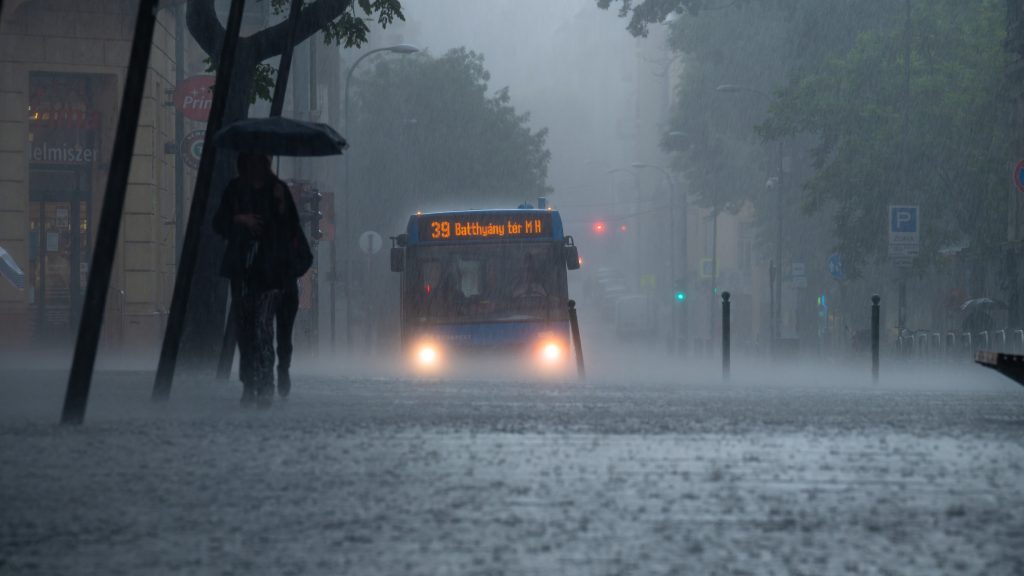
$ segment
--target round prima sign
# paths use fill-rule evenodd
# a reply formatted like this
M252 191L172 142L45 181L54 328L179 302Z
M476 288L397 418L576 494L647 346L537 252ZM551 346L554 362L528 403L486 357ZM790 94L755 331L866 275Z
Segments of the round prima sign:
M174 97L175 106L185 117L195 121L204 122L208 120L210 109L212 105L213 89L215 77L211 75L201 75L190 77L182 81L175 90Z

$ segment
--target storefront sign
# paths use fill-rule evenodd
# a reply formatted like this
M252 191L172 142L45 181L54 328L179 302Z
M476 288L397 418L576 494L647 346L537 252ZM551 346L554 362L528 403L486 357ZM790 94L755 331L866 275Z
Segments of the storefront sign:
M85 75L50 73L34 73L30 76L29 125L29 159L34 164L82 166L92 166L99 160L98 141L100 117L95 108L94 95L95 87L91 77Z
M175 90L174 99L175 107L187 118L201 122L207 122L213 98L213 88L215 77L211 75L200 75L188 78L182 81Z

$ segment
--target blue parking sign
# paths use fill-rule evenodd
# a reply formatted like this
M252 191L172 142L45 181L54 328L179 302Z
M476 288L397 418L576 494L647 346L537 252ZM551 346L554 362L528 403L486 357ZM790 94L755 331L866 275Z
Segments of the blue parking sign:
M890 206L890 215L889 219L890 223L889 234L890 244L917 244L919 241L919 206Z

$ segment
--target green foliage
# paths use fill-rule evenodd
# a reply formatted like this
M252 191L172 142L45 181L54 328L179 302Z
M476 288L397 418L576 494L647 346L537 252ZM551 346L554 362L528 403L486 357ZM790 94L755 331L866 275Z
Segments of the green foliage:
M354 77L349 128L343 131L354 147L349 150L356 204L352 207L359 220L387 230L404 225L403 218L414 211L445 207L478 208L496 206L513 206L525 200L551 192L545 183L550 154L545 147L546 129L531 131L528 125L529 115L515 111L507 87L488 95L488 74L481 55L459 48L438 57L422 54L382 59L375 67Z
M702 203L753 201L763 222L771 222L775 216L769 195L763 193L764 178L778 173L780 147L790 159L785 177L788 199L798 200L808 218L799 223L801 242L788 238L783 245L819 245L821 250L843 252L848 277L856 277L868 264L886 262L887 239L886 212L890 204L920 204L922 211L922 255L916 262L921 270L940 261L939 249L950 244L970 245L975 254L989 254L1005 235L1006 160L1009 156L1008 105L1004 81L1007 59L1004 49L1006 6L1002 0L911 0L909 100L905 95L906 3L887 0L596 0L602 8L619 3L619 15L631 19L628 28L634 35L644 35L647 25L677 14L670 26L672 48L686 55L669 132L661 144L675 153L675 166L685 174ZM750 91L715 92L721 84L741 85L762 92L767 98ZM807 227L824 220L831 224L827 231ZM787 206L786 222L795 222L796 214Z
M377 22L383 27L390 25L397 19L405 20L400 0L355 0L352 10L346 10L337 19L323 23L322 31L325 44L343 45L347 48L359 47L367 42L369 29L363 18L356 15L356 6L367 18L376 15ZM277 73L276 67L266 63L258 63L253 72L254 85L249 97L250 103L254 103L258 100L271 101ZM273 13L277 15L287 14L292 0L270 0ZM204 61L207 65L207 72L215 72L216 66L208 56ZM322 2L331 1L339 2L343 0L317 0ZM304 2L304 6L309 3L304 0L295 0Z
M664 22L667 17L673 14L687 14L694 16L703 11L713 11L732 7L738 4L743 4L751 0L597 0L597 5L602 9L607 9L614 4L620 4L618 12L620 17L629 18L627 29L635 36L646 37L650 24Z
M672 119L662 144L666 150L674 152L673 168L685 174L691 194L707 207L741 206L745 201L762 197L767 177L778 173L778 149L761 141L752 130L767 114L771 79L784 77L784 69L780 60L764 56L778 51L785 42L785 25L764 25L778 16L760 5L702 13L698 16L684 15L673 22L670 29L670 45L685 56L673 106ZM742 85L750 89L738 92L721 92L716 89L724 85Z
M369 29L364 19L356 13L357 7L367 19L375 16L378 24L385 28L397 19L404 20L404 16L400 0L356 0L353 4L353 10L347 10L336 19L325 23L323 29L325 44L340 44L348 48L361 46L366 42ZM272 9L275 14L287 14L292 0L271 0Z
M253 88L249 96L249 103L253 104L259 99L269 101L272 99L272 95L276 79L277 69L271 65L264 63L260 63L256 65L253 83ZM203 61L205 65L205 71L209 73L216 73L216 66L210 57L206 57Z
M936 262L941 246L968 243L981 254L999 243L1004 233L1005 169L1010 134L1003 127L1010 115L1002 83L1007 58L1002 46L1005 28L1005 6L999 0L931 0L911 3L909 83L905 55L907 37L904 11L891 10L885 23L860 28L850 49L827 57L794 77L773 106L771 118L759 130L767 138L788 138L804 134L815 136L811 154L815 173L806 182L805 208L810 211L832 211L838 247L847 257L846 265L852 272L869 262L884 260L886 248L886 212L889 204L920 204L923 219L921 268Z

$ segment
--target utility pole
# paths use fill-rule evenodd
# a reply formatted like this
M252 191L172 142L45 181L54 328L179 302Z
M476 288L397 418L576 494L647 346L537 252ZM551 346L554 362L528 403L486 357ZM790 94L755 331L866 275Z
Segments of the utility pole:
M184 113L176 107L175 112L175 242L175 264L179 260L184 238L186 222L185 215L184 157L181 147L184 136ZM175 8L175 87L180 86L185 78L185 22L186 16L184 3L180 3Z
M1010 123L1012 136L1010 156L1007 160L1008 176L1015 180L1014 167L1024 156L1024 0L1007 0L1007 30L1005 47L1011 56L1005 72L1006 84L1012 102ZM1008 261L1013 262L1019 261L1022 244L1021 207L1021 195L1016 189L1016 185L1009 184L1008 219ZM1011 296L1009 303L1010 324L1017 325L1024 315L1021 308L1019 271L1012 274Z
M904 197L908 194L909 176L909 142L910 120L909 116L911 95L910 86L911 68L910 64L911 54L911 0L905 0L905 26L904 57L904 71L901 154L900 195ZM904 270L899 270L897 332L901 335L906 326L906 278L908 273Z

